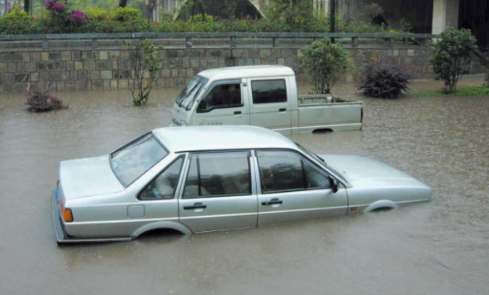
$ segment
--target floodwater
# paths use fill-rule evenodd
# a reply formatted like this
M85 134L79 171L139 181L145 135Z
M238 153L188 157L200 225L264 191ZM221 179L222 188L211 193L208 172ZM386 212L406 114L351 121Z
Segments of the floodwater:
M0 294L323 294L489 294L489 101L489 97L403 98L396 100L363 99L366 105L365 130L324 134L292 136L294 140L318 153L363 155L382 161L414 176L434 189L434 202L384 213L279 225L253 229L185 236L170 231L146 235L132 242L67 246L56 246L50 211L50 191L56 185L59 161L105 154L149 130L170 124L170 107L180 89L156 90L148 106L140 108L131 107L129 91L57 93L71 107L67 110L48 113L30 113L24 110L22 95L0 95ZM344 96L360 98L351 85L339 85L335 91ZM412 88L419 90L440 87L441 83L417 82ZM477 77L463 80L461 85L481 85L484 79Z

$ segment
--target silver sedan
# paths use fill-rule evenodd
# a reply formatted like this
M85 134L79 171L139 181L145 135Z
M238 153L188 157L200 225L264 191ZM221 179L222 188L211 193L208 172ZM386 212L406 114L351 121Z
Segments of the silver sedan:
M432 200L432 190L424 184L408 175L382 163L364 157L348 156L316 155L278 133L260 127L240 126L206 127L196 127L156 129L131 142L108 155L92 158L64 161L60 163L60 178L52 198L53 216L57 243L65 243L131 240L146 232L157 229L173 229L186 234L254 227L270 224L351 214L396 208L400 206Z

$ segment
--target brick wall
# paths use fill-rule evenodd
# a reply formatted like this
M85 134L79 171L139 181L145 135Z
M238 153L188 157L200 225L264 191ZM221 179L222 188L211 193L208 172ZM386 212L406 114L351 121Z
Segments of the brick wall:
M50 88L58 91L123 89L129 87L131 74L128 50L123 47L111 47L93 50L87 49L82 50L53 48L48 51L40 51L36 48L5 48L0 51L0 93L22 92L27 85L37 85L43 88ZM160 53L164 58L162 70L159 72L155 87L183 87L192 76L205 69L237 65L236 66L277 64L290 66L300 75L300 79L304 80L303 69L299 66L302 54L298 48L274 48L250 49L238 48L234 49L226 48L194 48L190 49L164 49ZM415 78L432 78L433 74L429 62L430 49L428 47L364 48L345 48L349 52L351 64L360 70L370 63L378 61L387 62L399 62L406 64ZM472 73L482 73L485 69L475 60L472 69ZM352 82L357 78L355 73L345 77L347 81Z

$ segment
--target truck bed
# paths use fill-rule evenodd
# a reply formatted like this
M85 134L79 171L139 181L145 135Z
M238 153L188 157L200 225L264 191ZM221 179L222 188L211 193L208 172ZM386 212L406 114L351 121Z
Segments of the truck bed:
M306 95L298 95L298 107L312 107L316 106L335 105L339 105L343 104L348 105L357 104L362 105L364 104L360 101L346 100L338 97L334 97L330 94L310 94Z
M302 95L298 97L298 111L299 119L298 129L299 133L305 133L327 131L352 130L357 130L362 128L362 115L363 103L360 101L353 101L332 97L331 95L322 94L318 95Z

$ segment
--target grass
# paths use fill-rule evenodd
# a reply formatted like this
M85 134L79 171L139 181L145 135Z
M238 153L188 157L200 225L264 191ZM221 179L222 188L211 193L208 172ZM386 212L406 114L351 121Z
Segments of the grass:
M450 94L445 93L441 90L437 91L430 91L426 92L414 93L413 96L420 97L439 97L456 96L460 97L479 96L489 96L489 87L481 86L475 86L473 87L466 87L457 89L454 93L448 93Z

